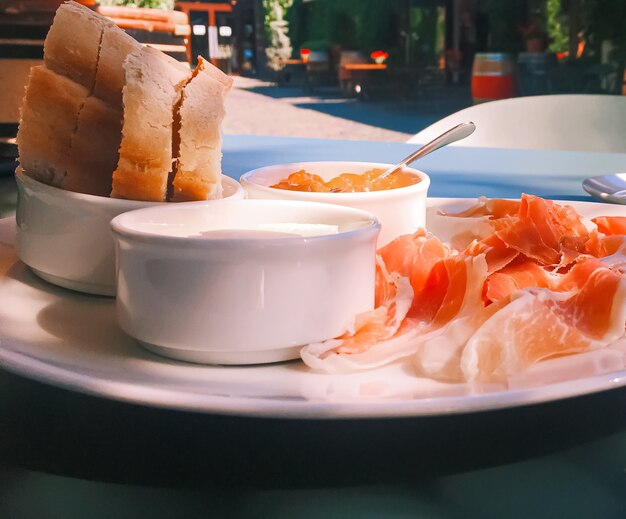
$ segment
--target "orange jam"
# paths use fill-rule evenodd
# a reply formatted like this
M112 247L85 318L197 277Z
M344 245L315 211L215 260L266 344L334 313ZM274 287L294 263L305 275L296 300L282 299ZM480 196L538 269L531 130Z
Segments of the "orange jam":
M344 193L359 192L380 191L410 186L420 182L420 177L412 173L401 171L396 172L383 178L379 178L385 169L373 169L361 174L344 173L326 182L318 175L301 170L290 174L287 178L269 187L294 191L317 192L337 192Z

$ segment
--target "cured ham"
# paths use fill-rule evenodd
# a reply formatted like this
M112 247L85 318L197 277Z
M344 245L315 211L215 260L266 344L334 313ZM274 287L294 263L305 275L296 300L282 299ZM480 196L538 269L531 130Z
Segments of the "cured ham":
M407 345L408 336L417 334L418 324L414 318L405 319L416 304L415 292L422 294L428 290L431 273L438 262L449 254L449 250L436 238L428 235L423 229L411 235L402 236L379 250L376 278L375 310L356 316L353 325L341 337L320 343L309 345L302 350L301 355L303 359L309 366L331 372L341 371L342 367L373 367L412 353L415 347Z
M401 236L378 251L381 260L387 272L395 272L400 275L408 278L415 293L419 294L424 289L433 268L438 261L449 255L449 249L443 245L439 239L426 233L422 228L411 235ZM382 289L376 296L378 302L382 304L381 297ZM377 284L381 277L377 280Z
M478 203L464 211L453 213L444 213L449 216L462 217L473 217L486 216L497 219L508 216L512 216L518 213L520 205L520 201L515 200L495 199L489 199L484 197L480 197Z
M626 235L626 217L615 216L611 217L603 217L593 218L591 221L596 224L597 230L601 233L605 235Z
M413 299L413 291L407 277L387 274L383 267L382 275L388 276L385 286L387 299L374 310L357 315L351 328L338 338L308 345L301 350L301 358L310 367L331 373L371 368L386 364L398 358L410 355L412 351L407 344L407 339L417 334L417 330L413 322L405 319Z
M626 217L602 217L586 220L571 207L525 194L519 201L480 199L476 205L467 210L442 216L451 220L455 229L464 229L463 220L480 223L480 232L469 241L450 239L448 244L422 229L411 235L402 236L380 249L376 285L376 310L356 317L352 327L341 337L302 349L302 358L312 368L330 372L340 372L379 366L402 357L412 356L416 374L447 382L508 383L533 364L549 359L603 348L623 339L626 322Z
M492 234L487 237L479 241L475 240L464 250L464 254L474 256L481 254L485 254L489 272L495 272L505 267L515 259L520 254L517 250L509 246L496 235Z
M489 302L494 302L502 300L519 290L532 287L546 288L550 288L553 283L551 273L547 271L534 261L525 258L521 260L505 266L501 269L495 272L487 279L485 287L485 300Z
M521 200L518 213L513 216L508 216L494 220L493 224L495 233L504 243L530 258L545 266L556 265L566 263L579 252L582 251L589 237L589 233L581 218L574 210L567 206L560 206L552 202L534 196L524 195Z
M465 380L486 382L501 381L505 382L508 376L514 375L535 362L559 356L583 352L600 348L618 340L624 333L624 325L626 318L626 279L609 269L599 268L594 271L579 291L559 293L544 289L530 289L512 294L510 303L494 314L468 341L463 352L461 367Z
M460 375L460 359L463 346L472 334L489 315L491 310L484 309L481 301L483 285L487 275L487 264L483 254L476 257L466 256L456 256L448 258L440 263L447 275L445 281L442 300L433 316L422 313L422 321L427 332L414 341L418 354L416 359L418 372L436 379L449 381L456 380Z

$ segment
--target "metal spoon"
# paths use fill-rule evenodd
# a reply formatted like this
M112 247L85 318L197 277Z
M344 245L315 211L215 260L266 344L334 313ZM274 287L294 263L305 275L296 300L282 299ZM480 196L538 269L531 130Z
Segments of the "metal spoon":
M423 146L402 160L401 162L387 170L378 177L378 179L384 178L389 175L399 170L417 160L442 147L465 138L472 134L477 126L472 122L464 122L450 129Z
M588 178L583 181L583 188L591 195L603 201L621 204L626 204L626 174L622 173L600 176Z

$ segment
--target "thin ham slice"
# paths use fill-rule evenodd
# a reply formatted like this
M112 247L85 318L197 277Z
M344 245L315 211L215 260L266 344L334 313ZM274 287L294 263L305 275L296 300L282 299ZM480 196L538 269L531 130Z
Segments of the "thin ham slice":
M507 377L518 373L531 364L546 359L597 349L608 345L623 336L626 319L626 279L608 268L598 268L593 272L579 292L555 292L545 289L528 289L518 292L511 297L511 301L486 321L467 342L461 360L461 367L465 380L485 382L506 382Z
M626 217L620 216L605 217L601 217L593 218L591 221L596 224L598 231L605 235L626 235Z
M463 347L468 339L494 310L484 308L482 301L482 288L487 275L487 263L484 255L475 257L467 256L452 256L441 262L447 273L447 284L444 296L439 307L421 336L416 337L413 341L418 347L414 361L418 372L429 377L446 381L457 381L461 378L460 361Z
M443 245L439 239L426 233L422 228L411 235L401 236L377 251L387 272L394 272L409 279L415 293L421 292L435 264L443 258L449 255L449 249ZM381 275L377 279L377 292L376 305L385 304L383 295L387 291L381 286Z
M582 251L589 237L589 233L580 216L569 206L561 206L553 202L529 195L523 195L521 201L518 214L498 219L493 222L496 235L509 246L542 265L553 266L570 263Z
M438 308L423 295L441 286L435 268L450 252L438 240L421 229L412 235L402 236L380 249L376 283L376 309L357 316L352 328L338 338L306 346L301 350L301 358L312 368L330 372L376 366L414 353L416 347L408 340L425 327L428 320L420 317L425 311L430 316L435 314ZM422 297L414 297L417 290Z
M509 246L494 234L493 234L479 241L477 240L473 242L464 250L463 254L472 256L476 256L480 254L485 254L488 267L490 273L499 271L513 261L520 253L515 249Z
M595 230L591 231L589 239L585 245L585 249L584 252L593 256L601 258L601 257L610 256L616 253L623 245L626 237L622 235L605 235Z
M506 383L532 364L547 359L602 348L624 337L626 319L626 217L584 219L570 207L524 194L520 201L482 199L476 206L460 213L437 216L436 222L448 233L449 246L422 229L411 235L401 236L379 251L376 285L376 309L356 317L352 326L341 337L305 347L301 357L311 367L328 372L339 372L375 367L412 354L417 374L448 382ZM442 226L442 218L455 219Z
M553 285L551 273L546 270L534 261L524 258L522 260L513 263L506 266L489 276L486 282L485 289L485 299L489 302L495 302L505 299L515 292L522 289L532 287L549 288Z
M303 347L300 354L302 359L309 367L331 373L342 371L375 367L410 353L405 353L406 335L415 333L414 326L405 320L413 300L413 291L408 277L402 276L396 272L388 273L379 255L377 275L377 291L384 290L384 298L377 293L377 298L382 303L373 310L356 315L352 326L340 337Z
M442 213L448 216L459 217L472 217L488 216L497 219L518 214L520 204L520 200L494 199L489 199L484 197L480 197L475 205L463 211L455 213Z

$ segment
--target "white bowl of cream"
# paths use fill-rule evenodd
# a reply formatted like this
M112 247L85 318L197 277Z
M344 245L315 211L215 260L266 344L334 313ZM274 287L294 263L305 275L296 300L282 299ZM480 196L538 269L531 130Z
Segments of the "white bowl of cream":
M117 288L118 321L122 329L149 349L164 356L193 362L217 364L248 364L274 362L297 358L302 345L335 337L343 333L356 314L373 308L374 296L376 241L381 226L374 216L364 211L326 204L263 200L222 200L210 204L194 203L138 210L118 216L111 223L116 242L118 271Z

